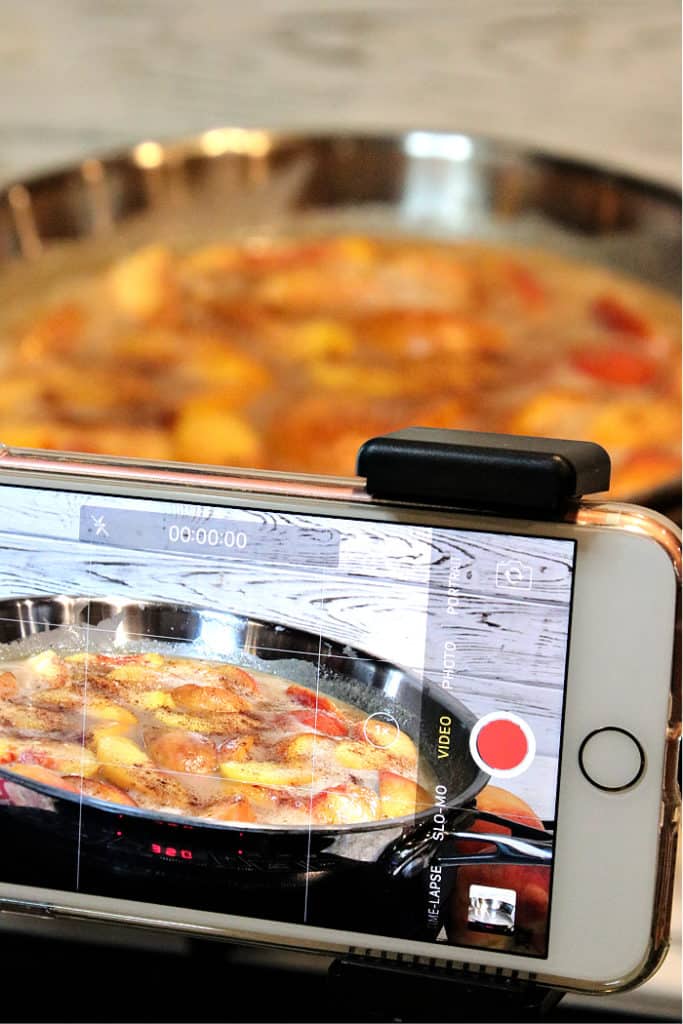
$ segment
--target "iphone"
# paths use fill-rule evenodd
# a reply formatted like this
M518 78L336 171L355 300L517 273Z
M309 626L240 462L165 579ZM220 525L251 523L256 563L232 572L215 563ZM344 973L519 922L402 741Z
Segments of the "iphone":
M0 460L0 908L144 925L308 950L432 961L567 989L605 993L642 982L655 969L667 949L678 813L677 759L680 718L675 637L680 579L680 537L673 523L636 506L579 502L559 521L507 518L370 498L362 480L279 475L3 449Z

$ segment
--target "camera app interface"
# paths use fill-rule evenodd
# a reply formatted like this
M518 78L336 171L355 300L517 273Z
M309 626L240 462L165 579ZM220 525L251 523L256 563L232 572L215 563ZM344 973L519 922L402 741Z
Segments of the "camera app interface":
M7 841L0 854L3 881L321 928L373 936L547 957L562 720L575 551L573 541L325 515L215 506L18 487L0 487L0 818Z

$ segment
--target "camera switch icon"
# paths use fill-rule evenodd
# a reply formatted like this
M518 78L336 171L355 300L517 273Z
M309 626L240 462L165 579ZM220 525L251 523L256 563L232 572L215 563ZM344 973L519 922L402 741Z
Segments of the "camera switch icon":
M496 563L496 578L495 585L497 590L531 590L533 577L532 567L517 559L507 559Z

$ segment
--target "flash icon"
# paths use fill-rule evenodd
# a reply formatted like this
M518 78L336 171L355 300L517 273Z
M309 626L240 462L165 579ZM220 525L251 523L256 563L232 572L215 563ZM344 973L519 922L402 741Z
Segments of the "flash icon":
M106 521L103 515L91 515L91 518L95 533L95 537L109 537Z

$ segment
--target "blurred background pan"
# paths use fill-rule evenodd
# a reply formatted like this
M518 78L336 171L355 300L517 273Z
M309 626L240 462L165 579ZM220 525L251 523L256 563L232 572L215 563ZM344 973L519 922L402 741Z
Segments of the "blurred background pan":
M680 199L674 191L594 166L563 160L478 136L420 131L381 135L333 134L297 135L236 128L214 129L192 139L166 143L146 141L126 151L84 161L75 166L9 186L0 196L0 328L51 294L60 283L97 270L146 243L161 242L182 246L250 237L280 238L348 233L393 238L422 238L446 241L466 239L536 248L629 274L675 296L680 284ZM680 518L680 478L678 474L630 497Z

